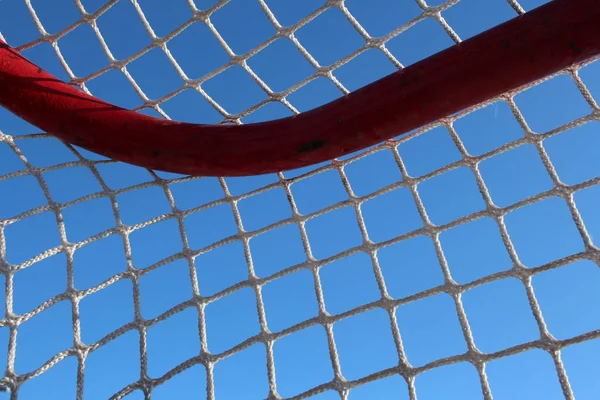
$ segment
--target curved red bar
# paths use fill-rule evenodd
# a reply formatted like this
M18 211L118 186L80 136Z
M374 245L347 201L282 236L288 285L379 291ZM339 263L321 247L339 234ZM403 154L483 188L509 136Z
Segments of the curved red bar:
M333 102L300 115L263 123L234 126L200 125L163 120L120 108L88 95L54 77L30 62L9 46L0 41L0 104L28 122L65 141L114 159L153 169L193 175L234 176L262 174L297 168L329 160L373 145L437 120L585 60L600 53L600 0L556 0L384 78Z

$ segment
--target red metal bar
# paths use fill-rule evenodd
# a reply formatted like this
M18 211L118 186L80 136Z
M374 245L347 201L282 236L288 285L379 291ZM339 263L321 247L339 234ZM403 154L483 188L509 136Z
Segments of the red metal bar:
M600 54L600 0L556 0L369 85L333 102L296 116L262 123L233 126L200 125L163 120L120 108L88 95L61 81L30 62L9 46L0 41L0 104L28 122L65 141L117 160L153 169L193 175L230 176L253 175L297 168L329 160L368 147L464 109Z

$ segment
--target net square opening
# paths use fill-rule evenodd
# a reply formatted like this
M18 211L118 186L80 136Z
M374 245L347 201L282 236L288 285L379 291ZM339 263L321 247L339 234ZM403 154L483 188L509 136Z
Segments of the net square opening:
M198 328L198 313L195 307L190 307L172 316L149 327L147 331L147 343L148 373L151 378L158 378L185 361L200 354L200 338Z
M241 241L235 241L201 254L195 258L196 273L201 296L212 296L247 279L249 273L243 245Z
M319 273L327 312L334 315L343 313L365 304L379 300L381 296L373 270L373 265L370 257L365 253L359 253L336 261L319 269Z
M182 246L178 223L172 219L149 225L143 228L136 230L129 235L133 265L137 268L145 268L161 261L182 251Z
M529 144L525 144L483 161L479 164L479 170L495 204L501 207L505 207L550 189L554 186L550 177L535 146Z
M343 375L346 379L355 380L394 366L398 365L398 355L393 338L390 319L386 311L381 309L375 309L355 315L337 322L333 325L334 336Z
M1 156L3 161L0 165L0 176L18 171L24 170L26 167L17 154L8 144L2 143L0 140L0 158ZM0 185L4 184L4 182L10 182L10 179L5 179L0 181ZM3 189L2 191L6 193ZM4 116L1 117L4 119ZM8 112L7 110L4 111Z
M342 183L339 173L335 170L327 170L294 183L291 187L291 191L298 210L302 214L310 214L330 206L348 199L348 195ZM319 197L314 195L315 191L319 193Z
M476 0L465 0L456 3L442 12L442 16L463 40L467 39L492 28L500 24L513 18L517 17L517 13L512 9L508 2L500 0L490 0L483 2Z
M425 18L401 33L396 37L391 40L385 45L390 51L405 67L416 63L445 49L454 45L454 42L438 21L432 18Z
M218 362L214 367L215 393L215 398L234 399L239 399L243 398L254 399L258 399L267 398L269 394L269 387L266 358L266 351L264 345L260 344L256 344L232 355Z
M501 101L497 101L482 108L474 111L456 120L453 125L468 153L475 156L479 156L492 151L508 143L515 141L524 137L524 132L508 103Z
M206 395L206 384L207 380L206 373L206 368L201 364L196 364L174 376L152 390L152 399L162 400L183 399L187 396L193 396L200 397ZM138 399L145 400L143 394ZM128 396L126 399L130 400Z
M346 6L350 12L369 33L370 35L378 37L386 35L395 29L408 23L422 14L423 10L418 6L417 2L412 1L406 2L407 1L385 0L374 2L359 0L347 0Z
M426 175L447 165L460 160L461 156L446 127L437 127L412 138L399 144L397 148L409 175L415 177Z
M180 93L161 104L162 110L167 113L171 119L178 121L202 124L219 124L223 119L223 115L215 108L208 101L200 92L195 89L187 89L180 92Z
M532 268L576 253L584 250L582 239L571 216L569 208L563 199L556 197L552 197L520 208L506 215L505 220L508 232L521 262L526 266Z
M230 61L230 57L209 28L204 22L195 22L181 32L167 43L167 47L187 76L192 79L198 79L223 66ZM166 8L161 4L161 9Z
M342 93L338 87L327 77L318 77L287 96L288 101L300 112L305 112L330 102L342 96ZM297 176L300 174L292 174L288 171L285 175L288 177Z
M62 214L68 240L72 243L78 242L110 229L116 227L116 220L110 199L103 197L91 200L77 203L62 210Z
M294 25L324 5L322 0L306 0L299 2L291 2L288 0L265 0L270 10L274 13L280 24L284 26L290 26Z
M239 114L257 104L267 99L267 95L257 83L253 79L244 68L238 65L233 65L204 83L203 87L210 97L215 101L229 113L235 115Z
M485 203L482 196L473 173L468 167L460 167L458 168L434 177L423 182L418 186L418 190L426 211L432 223L438 225L442 225L468 215L485 209Z
M15 143L24 156L27 162L32 165L39 168L50 167L63 163L78 161L78 158L70 151L68 147L58 140L52 137L44 137L42 138L16 139ZM37 127L32 129L37 131ZM22 132L14 132L17 133L24 133Z
M499 226L493 218L485 217L468 223L459 225L441 233L439 239L452 276L455 281L463 284L512 268L512 262L502 239Z
M344 86L351 92L356 90L397 71L396 67L388 57L388 56L377 48L364 51L341 66L334 71L334 76L339 79Z
M132 282L128 279L122 279L104 288L85 297L79 302L81 331L81 338L84 343L89 344L95 343L107 335L113 332L124 325L134 320L133 287Z
M139 281L140 299L140 310L143 318L149 319L154 318L176 306L191 299L193 294L190 278L189 264L187 260L177 260L141 276Z
M75 287L81 290L85 290L100 284L115 275L127 271L127 265L122 235L111 235L107 237L87 244L76 251L73 255Z
M77 373L78 363L76 357L72 356L64 359L42 374L33 378L28 379L23 385L19 387L18 396L25 399L29 398L34 399L45 398L49 399L72 398L76 398L77 384L57 384L57 382L75 382L77 378Z
M315 290L315 283L311 271L306 270L302 270L279 278L266 284L262 289L262 296L265 308L267 323L270 331L274 332L278 332L297 324L317 316L319 311Z
M11 193L7 195L0 196L0 218L4 219L8 219L35 208L44 206L48 203L41 186L36 178L30 175L22 176L0 180L0 193Z
M277 100L273 100L271 101L260 106L260 107L244 117L241 121L246 124L264 122L281 119L295 115L288 106ZM275 174L266 174L250 177L232 178L228 179L228 182L233 180L236 181L253 180L257 182L262 181L267 181L274 182L278 181L278 176Z
M352 162L344 167L344 170L352 187L354 194L358 196L364 196L394 183L402 181L402 176L395 158L392 152L388 150L381 150Z
M164 37L175 30L193 17L191 10L184 1L174 1L169 4L169 7L164 7L162 3L160 3L149 1L144 1L139 5L146 19L147 19L155 33L160 37Z
M248 231L253 231L261 229L285 219L292 218L292 212L286 191L282 188L275 188L270 190L250 196L239 201L238 205L241 215L244 228Z
M249 288L243 288L216 300L206 306L206 324L208 347L209 351L214 354L218 354L228 350L248 339L256 335L260 332L260 327L258 319L257 302L256 297L253 290Z
M71 315L72 311L71 303L68 301L61 301L33 316L19 326L18 333L18 351L16 355L15 364L15 372L22 375L40 367L58 353L68 349L73 346L73 335Z
M299 227L295 224L288 224L261 234L252 238L250 242L250 247L255 273L259 276L263 278L270 276L286 268L305 262L307 258L302 241Z
M310 220L306 224L306 228L313 255L318 259L324 259L338 254L353 247L358 246L362 243L362 236L359 229L355 210L350 207L346 207L324 214Z
M302 81L317 71L314 68L307 60L292 41L287 38L280 38L275 41L248 60L249 67L275 92L281 92Z
M175 202L177 208L184 210L192 209L217 200L223 199L225 196L218 179L214 178L199 178L195 179L187 179L183 181L170 184L169 187Z
M87 87L93 95L103 100L124 108L131 109L135 108L143 104L143 100L122 71L114 69L107 71L85 83ZM77 55L77 58L82 57Z
M19 264L28 260L44 252L61 244L56 217L53 212L44 212L20 220L5 227L4 231L6 243L6 261L11 264ZM35 232L35 236L32 236L32 232Z
M84 397L88 397L109 398L129 384L139 381L140 373L139 335L137 331L133 330L125 333L98 348L88 355L85 366ZM119 363L114 361L119 359ZM110 368L106 367L110 364Z
M600 176L600 159L597 154L597 150L600 145L600 122L596 121L592 121L586 124L561 133L545 140L543 144L561 181L567 184L572 185L580 183Z
M547 132L591 113L590 107L570 76L566 75L560 75L554 78L526 90L518 94L514 99L517 104L529 126L535 133L542 133Z
M376 380L353 388L350 392L349 399L352 400L363 400L384 399L388 396L395 400L410 400L408 388L405 380L397 374L389 377Z
M55 49L50 43L42 42L26 50L19 52L28 59L45 70L63 81L69 81L70 78L62 64ZM65 54L63 47L63 39L59 40L60 47L60 51L64 58ZM100 59L106 62L106 56ZM8 13L12 18L13 14L12 11ZM94 42L98 48L99 51L98 41ZM89 50L85 49L81 49L82 53ZM2 24L3 28L3 33L5 33L4 28L5 24ZM76 33L83 33L83 31L79 31ZM78 58L81 56L76 56L74 57ZM89 31L86 32L89 36ZM67 36L63 36L64 39ZM81 41L82 37L79 38ZM75 61L77 63L76 58Z
M407 188L403 187L373 198L361 204L362 215L369 235L369 238L375 242L383 242L417 230L423 227L423 221L416 206L412 192Z
M377 254L385 282L388 294L395 298L404 298L444 284L444 276L435 249L433 241L427 236L418 236L383 248Z
M496 398L505 398L517 400L522 400L539 398L548 399L562 399L564 395L559 383L554 363L550 355L542 350L535 349L526 352L495 360L487 363L486 371L492 395Z
M24 269L18 271L13 278L13 311L18 314L24 314L31 311L44 302L66 291L67 287L67 259L64 253L59 254L43 259Z
M400 306L396 312L396 316L405 352L408 362L415 366L422 366L440 359L465 353L468 349L461 328L457 314L455 303L451 296L444 294L439 294Z
M184 82L170 60L162 49L158 48L154 48L134 60L127 66L128 70L142 91L151 99L157 99L172 93L183 86Z
M86 77L109 65L109 59L95 33L91 26L87 24L82 24L58 40L60 51L72 72L78 77ZM101 22L99 25L104 38L106 39L111 38L112 34L104 35ZM112 46L113 40L107 42L111 51L116 49ZM61 14L62 12L54 12L53 15L56 16ZM123 54L123 59L131 54L131 53ZM121 42L128 42L121 39ZM101 16L99 20L103 20Z
M277 388L278 393L283 397L292 397L300 394L321 384L331 381L333 377L333 371L330 359L326 332L322 326L317 325L295 332L276 341L274 345L274 353Z
M121 220L124 224L132 226L138 224L148 221L172 211L172 210L164 190L162 187L153 186L129 191L117 196Z
M226 238L238 234L238 229L230 204L223 204L198 211L189 215L185 218L184 223L189 245L193 249L200 249L215 243Z
M128 2L117 2L97 19L97 24L105 41L116 59L125 59L135 53L140 51L151 44L151 38L144 26L132 3ZM122 39L127 37L127 41Z
M600 354L600 339L596 339L586 341L564 348L561 352L561 358L569 377L569 382L576 398L590 394L592 397L600 392L600 381L596 379L597 371L593 366L597 365L597 361Z
M11 12L0 15L0 21L4 31L2 33L6 39L10 41L11 45L20 45L34 40L40 37L40 34L33 20L25 2L16 2L11 5Z
M313 20L309 23L299 28L296 32L296 36L300 42L319 63L321 65L330 65L354 52L364 46L365 42L359 33L350 23L344 14L337 8L328 8Z
M0 110L0 117L5 121L11 121L10 125L7 124L3 124L2 130L4 134L11 135L22 135L27 132L34 132L40 129L30 124L24 120L16 116L10 111L2 107ZM24 141L29 141L34 138L28 135L23 136L13 136L12 139L22 141L23 141L20 139L24 137L28 139ZM0 144L3 144L4 139L0 139Z
M438 367L417 375L415 385L419 400L458 399L478 399L482 397L482 390L479 375L475 367L471 363L462 362L460 363Z
M279 181L277 174L263 174L265 175L260 175L244 177L236 177L226 178L227 187L233 196L240 196L263 188ZM248 115L251 116L255 114L253 113Z
M132 186L153 181L155 180L146 169L124 163L112 163L108 164L97 165L96 167L104 183L111 189L117 190L124 189Z
M237 54L245 54L274 35L276 31L258 2L250 2L242 0L232 0L214 12L211 16L211 20L217 30L233 51Z
M532 280L534 291L549 331L553 336L559 339L567 339L600 328L600 313L597 308L590 305L600 304L600 295L597 290L600 285L600 271L594 262L585 260L535 275Z
M476 347L484 353L492 353L535 340L539 338L539 332L529 304L524 285L518 280L514 278L504 279L479 286L462 294L463 304L473 336Z

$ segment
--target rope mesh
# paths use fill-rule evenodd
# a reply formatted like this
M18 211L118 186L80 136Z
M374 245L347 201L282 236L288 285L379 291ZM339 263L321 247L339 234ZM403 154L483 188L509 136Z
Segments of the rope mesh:
M540 131L531 128L518 105L518 93L510 93L392 141L330 163L292 173L280 173L268 182L250 183L251 189L231 190L230 179L195 178L148 171L151 179L116 189L108 183L104 168L118 163L98 157L70 145L59 144L69 152L68 161L40 167L26 157L25 147L41 141L56 141L43 133L21 135L0 132L0 142L19 158L25 168L0 174L0 183L16 182L25 177L35 180L44 192L46 203L0 220L0 266L5 279L6 313L0 322L0 327L9 331L7 364L2 383L9 388L14 399L30 380L47 373L66 358L77 359L76 398L96 398L85 390L87 359L102 347L131 331L139 333L140 377L112 395L116 399L141 391L147 398L167 381L200 364L206 372L206 398L221 398L215 388L215 366L257 344L264 346L270 399L310 398L326 391L347 400L359 388L391 376L401 377L407 384L409 399L416 399L419 391L416 381L420 375L444 366L467 362L476 369L483 399L495 398L485 367L491 362L535 349L544 350L552 359L564 398L573 399L575 395L560 354L564 348L600 337L600 328L567 338L556 338L548 329L532 280L539 275L586 259L600 266L600 251L590 235L587 219L579 210L575 195L600 183L598 170L581 182L565 184L545 146L547 140L595 123L600 117L600 109L579 73L587 64L574 67L548 79L571 79L590 110L559 126ZM303 109L292 102L293 95L317 79L327 78L342 94L350 91L336 74L339 69L367 51L378 50L396 69L404 66L387 47L390 41L425 20L437 23L455 44L462 40L443 15L463 2L456 0L433 2L414 0L420 11L419 15L382 36L371 36L352 10L354 1L327 0L292 25L282 25L271 0L256 0L275 33L243 54L236 54L213 20L236 1L223 0L210 3L188 0L191 18L158 34L146 12L146 1L111 0L91 12L86 1L74 0L80 15L72 25L50 34L36 13L36 1L24 0L40 36L19 45L23 52L45 43L51 44L71 83L94 95L87 83L114 70L121 71L144 103L135 109L169 117L165 109L168 102L189 89L197 92L218 112L222 123L243 123L271 104L283 105L293 114ZM462 296L468 291L510 278L522 283L539 335L536 339L489 353L477 347ZM401 307L443 294L451 297L467 351L416 366L411 363L403 342L403 328L396 315ZM548 200L562 200L583 244L580 251L536 265L526 265L510 234L506 219L510 214ZM385 311L398 360L392 366L353 380L345 376L337 342L336 325L350 318L374 310ZM456 282L440 236L456 228L485 219L494 220L513 267L463 283ZM276 366L277 343L283 338L316 327L324 328L333 379L291 396L282 396ZM430 238L443 276L443 283L404 297L393 297L379 255L388 248L422 237ZM551 181L550 188L502 206L494 202L482 165L522 146L534 149ZM19 357L19 338L22 325L55 305L67 303L71 305L72 345L56 354L34 370L16 373L15 364ZM188 310L196 310L200 352L158 377L149 377L148 330ZM377 286L379 298L338 314L329 313L322 281L324 268L356 255L368 255ZM254 293L260 332L221 352L209 351L207 313L211 305L244 288ZM319 314L281 330L271 330L263 292L268 285L304 270L312 275ZM91 344L82 340L81 304L87 297L125 281L132 284L134 319ZM328 65L321 65L302 43L300 31L331 10L340 12L364 42L360 48ZM479 210L436 224L423 196L424 186L460 170L472 175L483 204ZM15 276L56 255L64 255L68 288L26 313L20 314L13 310ZM152 319L143 318L140 282L147 275L179 260L187 265L193 296ZM476 155L470 153L461 132L461 123L474 113L502 106L509 109L523 136ZM281 38L288 39L315 71L281 91L273 90L253 68L251 60ZM170 49L171 41L197 23L211 31L229 60L198 78L191 78ZM406 190L416 205L418 227L391 238L373 240L365 210L370 202L401 189ZM126 269L85 290L76 287L76 260L78 252L107 237L118 237L124 249ZM270 274L258 276L253 256L254 242L287 225L297 228L306 259ZM209 295L202 292L197 260L233 243L242 246L248 274L243 280ZM150 44L122 59L113 54L103 35L103 18L114 7L132 5L150 39ZM21 262L11 262L10 227L48 212L56 219L60 242ZM419 176L411 175L402 146L440 129L447 132L460 157ZM238 113L220 104L205 86L210 80L234 67L243 69L267 96ZM166 56L184 84L155 99L146 94L129 69L143 55L158 49ZM322 257L316 250L310 223L343 210L350 212L361 236L358 243ZM144 268L137 265L131 237L167 221L177 224L182 249ZM91 26L109 62L83 77L75 74L61 51L61 40L77 34L78 27ZM116 224L81 240L72 240L64 211L78 205L87 206L98 198L110 201ZM389 154L391 168L397 168L399 179L365 194L357 194L348 171L373 155ZM125 223L120 199L129 193L153 188L168 200L169 211L142 222ZM93 174L98 191L64 201L56 199L47 183L47 173L72 170L81 166ZM244 202L275 192L284 192L290 215L252 230L245 227ZM191 236L192 219L221 207L228 207L237 230L214 242L197 246L195 235ZM346 198L307 213L301 211L297 201L300 184L313 189L312 196L320 196L314 178L336 173ZM174 193L188 183L209 181L220 185L223 196L187 207L179 204ZM527 8L515 0L505 0L517 16ZM437 196L450 196L453 189L440 190ZM195 231L212 229L210 225L195 226ZM398 212L397 207L387 205L386 213ZM465 251L479 243L474 242L464 246ZM20 196L15 191L4 196Z

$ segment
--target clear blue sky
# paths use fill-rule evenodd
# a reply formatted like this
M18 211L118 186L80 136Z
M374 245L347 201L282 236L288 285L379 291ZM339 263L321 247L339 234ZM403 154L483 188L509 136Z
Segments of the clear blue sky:
M534 276L532 285L550 334L564 340L600 328L600 268L590 260L581 260ZM462 300L477 348L489 354L534 340L540 336L522 283L515 278L496 280L463 293ZM551 197L509 213L504 220L521 263L530 269L585 250L565 200ZM468 350L451 296L439 294L400 306L395 315L408 361L415 367ZM399 364L388 313L379 308L338 321L333 328L343 377L352 381ZM452 278L465 284L512 267L496 221L487 217L444 231L439 238ZM277 388L282 397L292 397L334 378L325 329L315 324L276 341L274 348ZM494 203L503 208L552 188L553 183L534 145L524 144L482 162L478 167ZM378 259L389 295L398 300L444 284L442 270L430 237L418 236L380 249ZM532 350L488 363L486 371L494 399L563 399L552 358L546 351ZM63 300L23 323L18 330L15 370L21 375L37 369L57 353L73 346L71 304ZM129 331L88 356L85 367L85 399L106 399L140 377L138 331ZM519 95L514 99L533 132L545 133L593 111L570 78L563 75ZM327 311L334 316L381 298L369 255L359 252L324 266L319 272ZM570 186L600 176L600 122L591 122L544 140L544 147L561 181ZM441 225L486 208L471 169L464 166L420 183L418 190L432 223ZM198 316L193 306L151 327L147 335L148 375L154 379L199 353ZM208 351L219 354L260 332L254 291L244 287L206 306ZM262 290L268 327L275 333L318 315L313 275L306 269L270 281ZM264 399L268 394L265 346L259 343L218 363L213 370L216 399ZM82 342L92 344L133 319L132 281L123 279L80 301ZM457 121L454 127L470 155L482 155L525 135L506 102L498 102ZM361 205L369 238L377 244L424 226L409 190L402 186ZM13 312L22 315L67 290L66 256L61 253L24 268L14 276ZM338 9L330 9L295 34L320 65L328 65L365 44ZM255 0L233 0L212 16L212 23L235 52L241 55L276 33ZM193 296L187 261L178 259L140 278L141 317L151 319ZM250 244L256 275L265 278L306 260L297 224L288 224L252 238ZM353 208L344 207L309 220L306 229L314 257L320 261L363 243ZM78 290L92 288L126 269L122 238L112 235L82 247L74 254L74 282ZM199 21L167 44L189 78L199 78L228 62L228 56L205 25ZM5 227L7 262L16 266L61 243L54 215L44 212ZM242 242L233 242L197 257L195 262L201 295L211 296L249 277ZM283 91L315 72L288 39L280 39L247 62L274 91ZM0 221L48 203L32 175L6 179L4 175L26 168L11 148L0 141ZM464 362L427 371L416 377L416 390L419 400L483 398L475 366ZM397 147L410 176L420 177L462 158L447 129L435 128ZM96 22L115 58L125 58L151 43L130 1L122 0ZM372 37L382 36L421 15L415 0L346 0L348 9ZM133 265L141 270L183 250L177 221L171 219L137 230L130 235ZM463 0L442 14L463 40L516 15L505 0ZM202 85L204 90L231 113L239 113L268 97L241 67L233 67ZM434 19L425 19L390 41L386 48L407 66L454 43ZM564 349L562 359L577 399L600 399L597 375L600 340L591 340ZM384 150L349 164L345 169L354 194L364 196L403 179L390 150ZM99 197L63 209L67 239L74 244L116 226L109 198ZM162 50L154 49L127 67L149 99L157 99L184 85ZM349 198L337 171L327 170L291 186L300 214L310 214ZM90 26L81 26L58 42L75 76L85 77L110 64ZM191 215L185 220L190 249L197 250L237 233L230 205L219 205ZM21 387L19 399L74 399L77 360L71 356ZM244 229L254 232L292 215L284 188L278 187L238 202ZM140 224L172 210L159 185L121 193L117 198L124 225ZM87 167L70 167L42 173L53 200L60 204L103 190ZM380 50L369 50L333 73L351 91L396 70ZM40 37L22 0L1 0L0 32L11 45L20 45ZM185 0L139 0L140 5L157 35L167 35L192 16ZM213 123L223 118L199 93L188 90L160 106L172 119ZM90 81L87 87L97 96L131 109L144 103L121 72L113 70ZM183 211L225 197L216 177L169 185L177 205ZM204 398L206 369L198 364L154 390L152 399ZM63 144L51 138L16 141L31 166L44 167L78 160ZM72 0L32 1L48 33L56 33L80 17ZM299 111L306 111L342 95L330 80L319 78L287 97ZM398 374L352 389L349 399L409 399L406 382ZM574 199L595 245L600 247L600 186L592 186L576 193ZM146 170L121 164L104 164L97 167L107 187L117 190L154 180ZM265 0L282 25L291 25L323 4L324 0ZM25 52L27 57L64 80L68 78L50 44L42 44ZM276 175L226 180L232 195L241 195L278 181ZM9 135L33 134L38 130L1 109L0 130ZM247 123L292 115L285 106L272 103L242 119ZM595 100L600 103L600 65L598 61L579 73ZM0 370L5 370L8 327L0 329ZM88 11L95 12L107 0L81 0ZM544 0L518 0L528 11ZM332 390L315 397L320 400L340 399ZM212 6L216 0L195 0L200 10ZM315 168L286 172L285 177L298 176ZM80 154L95 161L104 158L82 150ZM144 398L140 390L127 399ZM175 179L176 175L159 173L162 178ZM432 7L442 0L427 0Z

